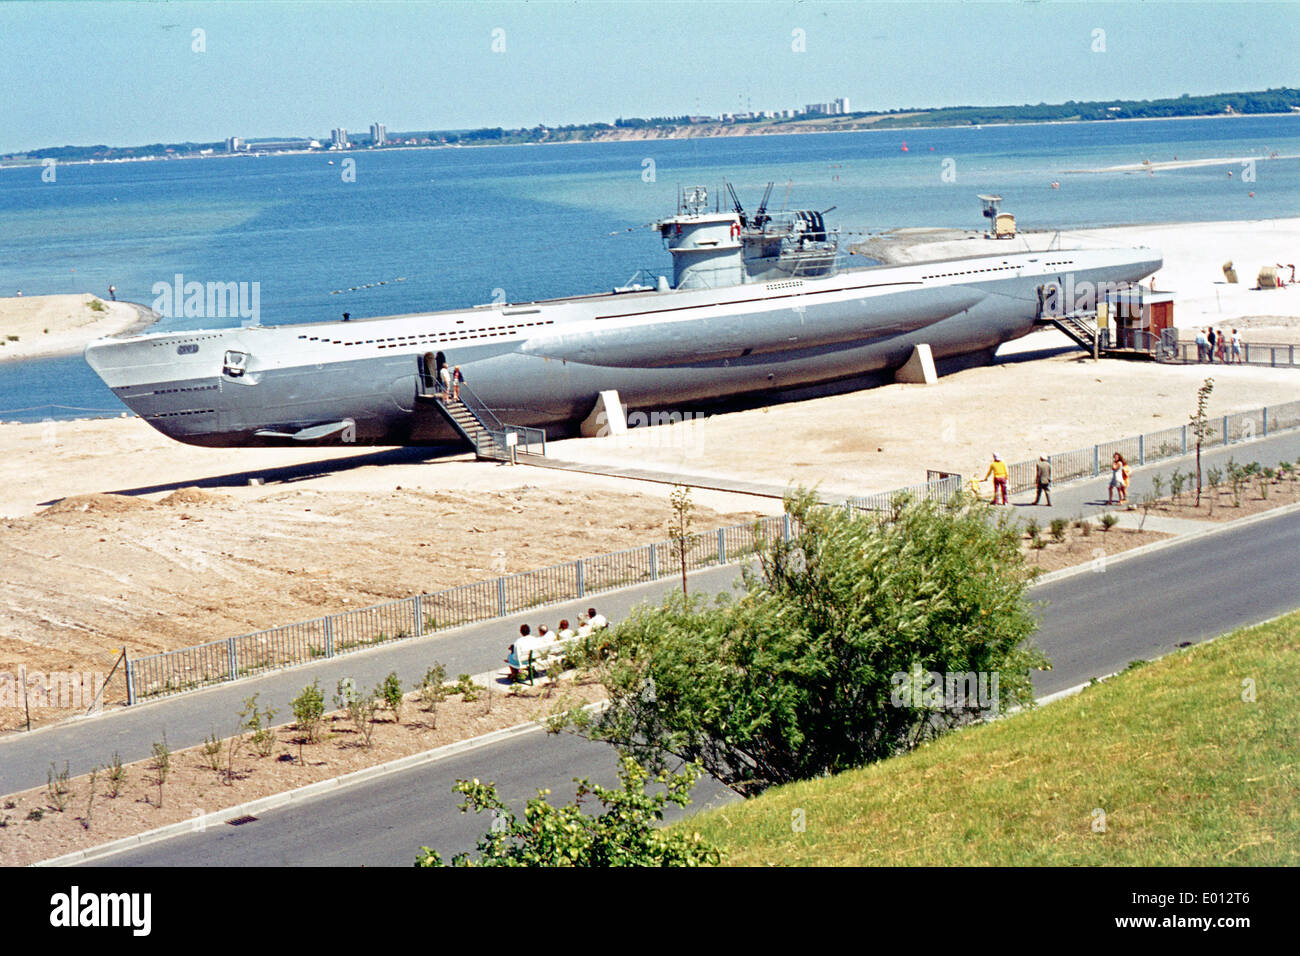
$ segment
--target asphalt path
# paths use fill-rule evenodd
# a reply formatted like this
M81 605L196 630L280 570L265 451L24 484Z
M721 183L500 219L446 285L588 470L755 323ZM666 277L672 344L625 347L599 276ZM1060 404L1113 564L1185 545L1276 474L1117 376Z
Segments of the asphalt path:
M550 736L537 732L266 813L244 825L215 824L207 829L109 857L101 865L126 866L410 865L421 845L429 845L447 856L470 849L491 824L490 818L460 813L452 786L458 778L495 780L503 797L517 810L540 787L549 787L558 803L572 799L574 777L583 776L610 786L616 782L616 759L612 748L566 735ZM1109 560L1102 571L1083 573L1033 588L1032 599L1040 604L1041 628L1035 640L1053 662L1053 670L1035 675L1035 692L1041 696L1120 670L1133 660L1148 660L1238 627L1274 617L1300 605L1300 512L1291 512L1121 560ZM735 799L715 781L704 781L696 788L694 809Z

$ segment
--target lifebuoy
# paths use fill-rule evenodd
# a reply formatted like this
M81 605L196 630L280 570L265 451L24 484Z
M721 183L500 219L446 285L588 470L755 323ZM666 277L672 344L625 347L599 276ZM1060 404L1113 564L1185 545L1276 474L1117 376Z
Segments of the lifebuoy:
M731 237L734 239L739 238L741 234L741 227L739 221L733 221L731 225Z

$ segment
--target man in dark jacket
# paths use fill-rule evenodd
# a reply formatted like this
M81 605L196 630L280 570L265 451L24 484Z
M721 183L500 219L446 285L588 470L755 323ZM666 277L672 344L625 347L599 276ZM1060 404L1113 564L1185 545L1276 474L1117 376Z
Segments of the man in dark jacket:
M1051 466L1047 456L1041 456L1036 466L1036 483L1037 493L1033 505L1038 505L1041 497L1046 497L1046 505L1051 507L1050 494Z

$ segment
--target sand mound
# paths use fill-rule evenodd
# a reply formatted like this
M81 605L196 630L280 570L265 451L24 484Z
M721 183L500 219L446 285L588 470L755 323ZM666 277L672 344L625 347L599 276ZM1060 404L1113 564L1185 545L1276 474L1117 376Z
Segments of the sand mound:
M142 510L149 507L148 503L129 496L112 494L92 493L94 494L75 495L60 500L41 513L43 515L70 513L86 513L111 514Z
M225 503L230 501L229 496L202 490L195 486L189 486L178 490L161 499L160 504L170 506Z

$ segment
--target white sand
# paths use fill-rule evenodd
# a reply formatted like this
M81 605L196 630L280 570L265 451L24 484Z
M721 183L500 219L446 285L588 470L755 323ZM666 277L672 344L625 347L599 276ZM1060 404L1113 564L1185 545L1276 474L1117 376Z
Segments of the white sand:
M141 323L139 314L131 304L101 299L104 311L96 311L89 305L99 297L87 293L77 294L0 298L0 361L78 353L89 342L99 337L117 334Z

